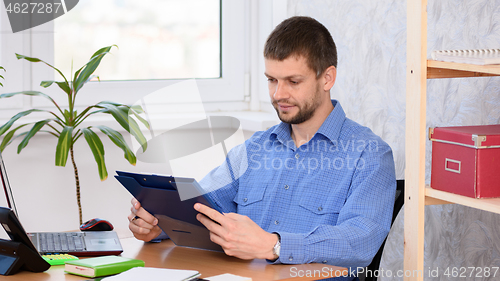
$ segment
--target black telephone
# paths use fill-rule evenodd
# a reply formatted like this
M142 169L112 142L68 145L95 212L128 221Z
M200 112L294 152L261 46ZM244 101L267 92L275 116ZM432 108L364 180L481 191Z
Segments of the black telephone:
M14 213L10 208L0 207L0 222L7 233L11 240L0 239L0 275L11 275L16 273L20 270L26 270L34 272L42 272L50 268L50 264L42 258L34 246Z

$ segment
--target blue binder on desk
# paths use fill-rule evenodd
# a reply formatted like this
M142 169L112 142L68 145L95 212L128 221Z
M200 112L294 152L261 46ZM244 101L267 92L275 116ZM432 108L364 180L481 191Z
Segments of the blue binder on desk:
M209 231L196 219L197 211L193 209L194 204L198 202L208 206L220 212L220 208L211 201L209 197L205 196L201 186L197 183L195 179L158 175L133 173L118 171L115 178L141 203L142 207L157 218L159 227L164 231L177 246L181 246L202 249L217 251L223 251L220 245L215 243L210 240Z

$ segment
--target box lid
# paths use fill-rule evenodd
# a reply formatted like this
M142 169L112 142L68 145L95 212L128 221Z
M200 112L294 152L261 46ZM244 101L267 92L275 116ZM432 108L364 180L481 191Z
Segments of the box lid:
M475 148L491 148L500 147L500 124L495 125L467 126L441 127L429 128L429 140L434 141L443 142Z

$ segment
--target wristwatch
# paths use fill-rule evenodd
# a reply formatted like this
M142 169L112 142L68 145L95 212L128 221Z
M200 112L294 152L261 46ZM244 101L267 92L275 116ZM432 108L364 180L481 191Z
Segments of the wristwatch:
M281 239L279 234L278 233L274 233L277 234L278 238L278 240L274 246L272 252L273 250L273 254L275 258L275 260L279 258L280 254L281 245L281 241L280 241Z

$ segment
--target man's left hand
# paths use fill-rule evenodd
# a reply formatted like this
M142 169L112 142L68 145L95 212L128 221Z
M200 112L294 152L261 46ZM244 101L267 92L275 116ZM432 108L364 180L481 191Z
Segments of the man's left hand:
M213 242L219 244L223 249L227 255L234 256L243 259L256 259L254 258L275 260L272 249L278 240L278 235L267 232L249 218L249 217L235 213L227 213L223 214L209 207L199 203L195 203L194 208L201 213L197 215L197 219L210 231L210 237Z

